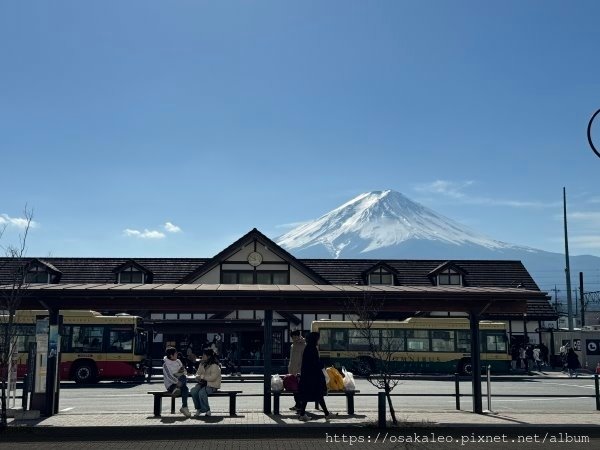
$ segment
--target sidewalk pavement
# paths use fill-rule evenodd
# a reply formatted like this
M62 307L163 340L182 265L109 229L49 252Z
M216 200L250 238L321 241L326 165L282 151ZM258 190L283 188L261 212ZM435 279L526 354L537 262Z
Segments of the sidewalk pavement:
M103 428L133 427L140 428L159 428L167 426L188 427L234 427L239 428L272 427L301 428L314 427L324 428L345 427L377 427L377 411L362 412L351 416L342 414L336 416L328 423L321 412L306 411L312 420L305 422L299 421L297 415L288 410L281 415L268 415L261 412L252 412L240 411L237 416L230 416L225 412L214 412L211 417L187 418L180 414L164 414L159 418L147 413L130 413L98 414L62 412L53 416L34 420L15 419L8 423L10 427L19 428ZM470 427L485 426L570 426L574 425L600 427L600 411L586 411L579 413L558 413L550 411L543 413L491 413L477 414L467 411L447 411L443 412L398 410L395 415L401 426L421 426L425 427L448 426L466 426Z
M600 412L586 412L578 414L561 414L552 412L529 414L509 413L480 415L465 411L446 412L398 410L396 416L400 425L393 427L388 421L388 429L382 430L377 428L377 411L371 411L353 416L339 415L327 423L321 413L307 412L314 417L310 422L301 422L291 411L278 416L254 412L240 411L236 417L230 417L227 413L214 411L211 417L187 418L180 414L165 414L161 417L154 417L146 413L82 414L63 412L52 417L35 420L12 420L7 430L0 433L0 441L15 444L6 448L15 449L49 448L50 443L60 450L80 449L85 442L119 442L117 448L125 444L127 448L161 448L161 441L170 440L168 448L172 448L172 439L180 443L177 448L197 448L197 442L202 442L212 448L226 449L235 448L281 448L292 443L306 442L300 448L313 449L335 436L349 436L369 442L376 436L399 435L422 435L453 436L455 443L467 437L474 440L488 436L548 436L563 437L568 434L572 436L587 436L588 441L597 443L600 438Z

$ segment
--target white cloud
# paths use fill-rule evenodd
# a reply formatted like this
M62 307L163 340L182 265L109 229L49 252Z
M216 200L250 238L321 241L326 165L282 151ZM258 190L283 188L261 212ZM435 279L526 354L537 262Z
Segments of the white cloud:
M421 193L442 195L464 204L492 206L505 206L519 208L548 208L560 206L562 202L551 202L547 203L534 201L526 201L506 199L498 199L487 197L469 195L465 190L475 183L472 181L456 182L445 180L437 180L432 182L419 184L414 186L415 191Z
M22 229L26 228L28 222L26 218L13 218L6 214L0 214L0 226L8 226L17 228ZM34 228L38 226L38 223L32 220L30 223L30 228Z
M177 233L182 231L180 227L170 222L166 222L164 226L165 230L170 233Z
M153 230L144 229L144 231L141 231L133 229L125 229L124 232L125 236L134 237L146 239L160 239L165 238L165 234L159 231Z

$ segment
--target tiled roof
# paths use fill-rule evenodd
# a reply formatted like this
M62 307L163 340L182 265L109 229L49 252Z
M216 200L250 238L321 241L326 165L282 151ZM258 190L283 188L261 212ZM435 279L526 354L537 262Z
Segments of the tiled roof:
M430 286L433 282L427 277L430 272L447 262L446 260L387 260L349 259L299 259L302 263L309 267L333 284L366 284L361 274L380 262L384 262L395 270L398 275L398 280L401 285L418 286ZM453 265L465 271L464 280L464 285L474 287L496 287L515 288L521 283L525 289L540 290L537 285L520 261L496 260L452 260Z
M154 283L176 283L182 278L206 262L209 258L56 258L43 258L43 261L50 264L62 273L60 284L75 283L115 283L114 269L130 261L134 261L152 272ZM19 262L8 258L0 258L0 283L4 283L10 280L10 274Z
M153 272L153 284L170 283L179 283L193 272L198 272L211 258L43 258L44 262L62 273L59 284L96 283L115 283L114 269L131 260ZM428 275L434 269L447 262L446 260L383 260L353 259L298 259L297 261L313 271L328 283L335 285L365 285L364 273L379 263L384 263L396 271L398 283L403 286L432 286L432 282ZM527 290L539 290L539 288L520 261L488 260L452 260L452 264L464 271L464 287L501 288L515 288L520 285ZM536 299L528 301L528 316L537 319L551 319L557 317L548 300ZM0 258L0 283L10 282L10 274L20 262L6 258ZM23 261L28 261L34 258L29 258Z

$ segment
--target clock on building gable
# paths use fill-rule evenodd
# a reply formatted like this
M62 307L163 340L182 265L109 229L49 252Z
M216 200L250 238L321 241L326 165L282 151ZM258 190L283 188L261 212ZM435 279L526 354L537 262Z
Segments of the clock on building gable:
M247 260L250 265L255 267L260 265L263 261L263 257L261 253L254 251L248 254Z

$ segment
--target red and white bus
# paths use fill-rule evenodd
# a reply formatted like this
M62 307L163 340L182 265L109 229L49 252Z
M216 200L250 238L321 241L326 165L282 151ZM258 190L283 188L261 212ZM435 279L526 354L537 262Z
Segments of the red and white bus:
M136 379L143 380L146 368L144 363L147 357L147 334L143 327L142 317L123 314L113 316L103 315L94 311L60 311L62 317L60 363L59 373L61 381L70 380L83 384L96 382L100 380L120 379L129 380ZM46 311L19 311L15 316L18 358L17 378L22 378L26 372L28 343L36 341L35 328L36 316L46 315ZM6 326L8 316L0 316L0 327Z

